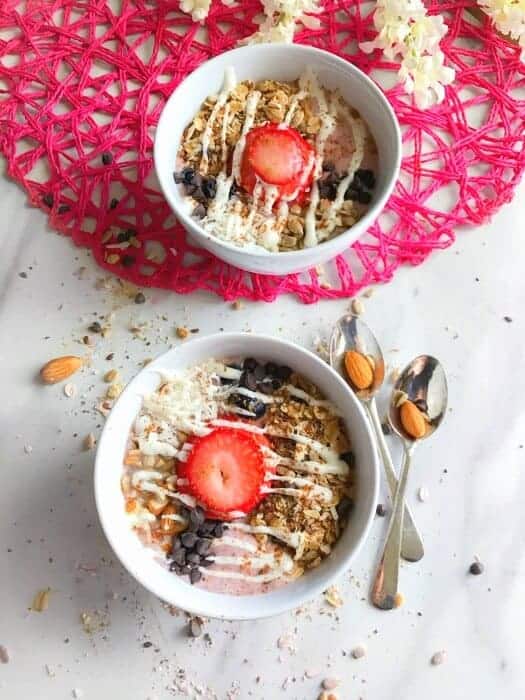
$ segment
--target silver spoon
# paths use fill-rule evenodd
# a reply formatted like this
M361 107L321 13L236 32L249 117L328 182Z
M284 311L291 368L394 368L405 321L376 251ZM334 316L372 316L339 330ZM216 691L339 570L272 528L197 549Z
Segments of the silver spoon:
M437 359L427 355L423 355L416 358L403 370L393 390L389 411L389 420L393 429L402 439L404 450L404 457L383 553L372 587L372 603L382 609L391 609L398 606L399 560L403 527L404 511L403 505L412 455L416 446L422 439L426 439L432 435L442 422L447 406L448 394L447 383L444 369ZM423 433L416 436L407 432L401 420L402 405L408 401L413 403L424 418Z
M384 359L379 345L374 335L367 325L355 316L348 314L339 319L333 330L330 341L330 364L348 383L348 379L344 364L344 356L347 351L354 350L368 357L374 368L374 378L370 387L362 390L357 390L353 387L356 394L363 404L375 432L377 441L383 462L390 493L393 501L398 483L392 460L383 433L377 409L375 397L381 387L384 380ZM401 552L401 556L408 561L418 561L424 556L424 550L422 540L416 528L410 511L405 506L405 513Z

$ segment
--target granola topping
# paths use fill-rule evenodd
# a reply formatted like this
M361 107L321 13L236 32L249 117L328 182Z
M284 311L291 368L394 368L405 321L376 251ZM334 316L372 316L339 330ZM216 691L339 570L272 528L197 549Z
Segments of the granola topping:
M264 252L277 252L312 247L341 233L353 225L367 210L375 183L376 148L368 128L357 112L348 105L337 91L331 91L321 86L314 71L310 68L294 82L270 80L237 82L233 69L226 70L223 87L218 95L208 97L184 132L174 178L183 190L189 209L208 233L234 245ZM258 140L255 135L266 129L270 131Z

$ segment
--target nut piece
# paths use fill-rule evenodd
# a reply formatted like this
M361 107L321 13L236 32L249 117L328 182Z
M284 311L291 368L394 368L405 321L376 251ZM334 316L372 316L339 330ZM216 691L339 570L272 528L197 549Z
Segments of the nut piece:
M181 339L185 339L189 334L189 330L185 327L181 326L176 328L176 336Z
M349 378L354 387L359 390L367 389L372 385L374 378L373 370L367 358L357 351L352 350L345 353L344 360L345 368Z
M31 606L31 610L37 612L41 612L46 611L49 605L50 589L46 588L38 591L35 595Z
M423 415L416 405L412 401L408 400L401 405L399 414L401 423L406 433L413 438L416 439L422 438L427 432L427 424Z
M119 374L117 370L115 369L109 369L104 375L104 381L107 383L111 383L115 381L118 378Z
M75 356L64 356L62 357L54 358L45 364L40 371L40 376L44 383L49 384L53 384L61 381L73 375L82 365L82 358Z

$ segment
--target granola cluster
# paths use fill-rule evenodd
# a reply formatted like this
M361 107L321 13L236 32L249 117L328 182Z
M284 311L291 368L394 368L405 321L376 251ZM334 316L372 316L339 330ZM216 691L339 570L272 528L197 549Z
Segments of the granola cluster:
M254 525L265 525L294 533L304 533L303 545L295 560L296 566L294 576L300 576L305 569L316 568L331 551L345 525L354 501L356 486L353 459L347 434L341 419L325 406L312 406L290 395L285 388L279 392L284 400L271 406L268 412L266 425L270 433L290 434L295 431L333 449L346 460L350 467L349 476L329 474L308 474L308 479L319 486L328 487L334 496L329 503L306 488L301 498L278 494L269 494L253 514L250 521ZM272 437L272 446L274 451L297 462L308 458L308 447L291 439ZM316 386L294 373L289 382L318 399L324 399ZM278 475L307 476L287 467L279 466L277 470ZM263 543L266 536L258 535Z
M175 180L183 185L187 194L195 200L194 215L197 219L205 218L208 206L215 195L215 179L222 172L229 172L235 147L239 141L245 121L247 98L254 90L260 93L252 128L269 123L283 124L289 113L289 124L310 144L315 148L322 124L318 101L314 96L300 89L299 81L285 82L275 80L251 81L239 82L229 94L224 106L214 113L217 95L209 96L184 132L179 152L179 162L185 169L175 174ZM376 183L373 170L358 168L334 215L332 204L336 198L338 185L345 179L346 173L325 157L317 177L319 199L315 208L315 228L323 232L321 241L334 237L351 227L364 215L372 198L371 191ZM308 197L291 203L284 222L279 223L278 251L298 250L304 247L306 215L309 207ZM232 211L244 219L250 216L253 198L234 181L230 195L233 200ZM376 148L372 137L356 111L346 104L348 114L362 125L365 132L365 150L374 160ZM352 130L339 118L341 148L352 149ZM340 98L336 92L321 88L327 104ZM205 154L203 154L203 136L210 122L212 126Z

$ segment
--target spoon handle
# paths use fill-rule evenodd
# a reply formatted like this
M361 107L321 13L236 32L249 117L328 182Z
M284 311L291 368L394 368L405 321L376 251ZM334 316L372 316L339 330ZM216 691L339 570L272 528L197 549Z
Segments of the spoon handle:
M413 445L409 446L405 445L405 453L400 476L394 500L393 510L387 534L382 557L376 573L372 589L372 601L375 606L385 610L389 610L400 605L397 598L398 586L401 542L405 509L403 505L411 459Z
M376 437L383 462L388 485L392 500L394 500L397 486L397 478L390 453L384 437L377 409L376 401L373 397L366 405L370 419L376 434ZM412 562L419 561L424 555L424 549L422 539L417 529L410 511L405 503L405 510L401 548L401 556L406 560Z

